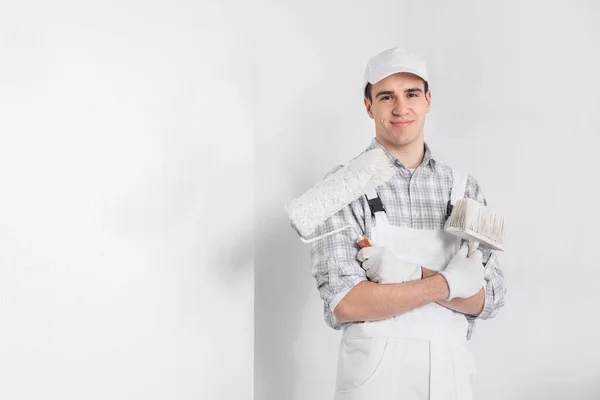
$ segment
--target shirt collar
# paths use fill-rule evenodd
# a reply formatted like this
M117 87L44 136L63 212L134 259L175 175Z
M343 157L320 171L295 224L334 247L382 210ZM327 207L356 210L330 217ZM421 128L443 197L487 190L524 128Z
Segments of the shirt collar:
M366 151L372 150L376 148L380 148L384 150L387 155L393 160L396 165L406 168L404 164L394 155L390 152L382 145L374 137L370 144L367 148ZM424 145L425 149L425 153L421 165L428 166L431 162L431 166L434 167L435 165L435 160L429 147L425 141Z

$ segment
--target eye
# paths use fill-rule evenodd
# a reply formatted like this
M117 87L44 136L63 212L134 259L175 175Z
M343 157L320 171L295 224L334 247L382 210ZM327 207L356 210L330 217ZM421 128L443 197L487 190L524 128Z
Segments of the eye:
M409 99L411 97L415 97L413 98L419 97L418 93L408 93L408 95Z
M382 101L384 101L392 99L392 96L390 95L383 95L385 96L381 96L380 99Z

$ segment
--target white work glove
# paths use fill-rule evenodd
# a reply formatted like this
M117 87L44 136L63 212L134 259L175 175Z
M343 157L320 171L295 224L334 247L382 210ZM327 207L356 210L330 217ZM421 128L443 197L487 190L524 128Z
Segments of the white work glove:
M382 247L366 247L358 251L357 258L362 264L363 269L365 269L367 277L372 281L382 284L401 283L421 279L422 275L422 270L420 265L402 260L394 253L389 249Z
M446 300L450 301L454 298L467 298L472 296L479 292L481 288L485 285L484 274L484 268L482 262L482 254L480 250L476 250L470 257L467 257L468 249L467 243L464 243L445 269L439 272L446 279L449 289L449 296Z

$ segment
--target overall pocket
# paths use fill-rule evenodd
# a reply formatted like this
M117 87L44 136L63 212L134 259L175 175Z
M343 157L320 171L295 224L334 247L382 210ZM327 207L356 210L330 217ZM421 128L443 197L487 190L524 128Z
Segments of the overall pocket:
M388 343L388 338L384 337L366 337L348 338L344 337L341 342L338 359L336 386L336 391L341 392L345 392L357 389L364 385L374 377L380 365L386 351Z

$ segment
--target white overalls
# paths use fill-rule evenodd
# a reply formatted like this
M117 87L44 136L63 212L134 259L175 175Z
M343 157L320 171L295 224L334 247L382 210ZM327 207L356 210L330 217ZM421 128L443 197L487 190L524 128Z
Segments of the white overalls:
M471 400L473 396L472 382L475 372L474 360L467 346L468 322L464 315L434 303L429 303L398 316L384 320L352 324L344 330L339 352L335 400ZM397 227L389 224L385 212L375 212L375 223L371 238L376 245L388 248L402 258L432 270L438 271L447 265L460 246L461 240L441 230L426 230ZM464 196L467 176L454 172L451 205ZM368 193L367 198L372 199L377 193Z

